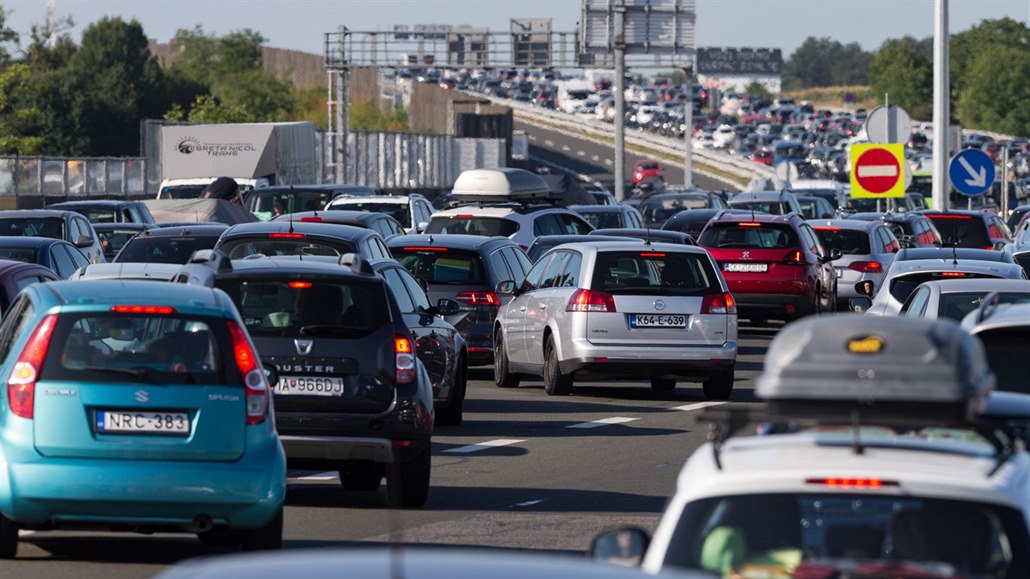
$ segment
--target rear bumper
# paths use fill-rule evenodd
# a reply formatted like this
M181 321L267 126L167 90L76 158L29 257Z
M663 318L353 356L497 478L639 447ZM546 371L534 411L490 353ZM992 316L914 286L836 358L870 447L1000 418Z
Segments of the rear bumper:
M281 512L286 490L286 461L279 439L274 436L259 444L249 444L246 456L234 462L126 461L103 459L64 459L39 456L33 449L4 448L5 467L0 473L0 512L21 525L57 528L84 525L184 528L198 517L210 517L212 524L238 528L256 528L267 524Z
M808 315L814 312L814 305L808 295L762 294L743 294L733 293L737 306L739 318L763 318L782 319L787 320ZM793 312L787 311L793 308Z
M723 374L733 369L737 352L737 342L729 341L720 345L681 347L599 347L594 345L568 353L573 355L559 362L560 370L566 374L576 373L576 379L605 378L649 378L656 377L694 379L702 379Z

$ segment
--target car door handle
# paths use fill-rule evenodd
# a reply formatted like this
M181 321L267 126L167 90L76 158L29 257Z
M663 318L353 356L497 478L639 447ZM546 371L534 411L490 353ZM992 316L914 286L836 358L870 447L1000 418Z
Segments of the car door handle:
M527 308L524 306L520 306L519 311L521 312L525 312Z
M545 310L547 309L547 307L546 303L541 303L539 304L538 305L538 309Z

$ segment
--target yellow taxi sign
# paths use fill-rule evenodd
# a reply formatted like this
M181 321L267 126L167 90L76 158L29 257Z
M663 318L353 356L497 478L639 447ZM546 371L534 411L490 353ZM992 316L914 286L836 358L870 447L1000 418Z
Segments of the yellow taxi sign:
M852 144L850 150L851 178L851 198L889 198L904 197L905 189L905 161L903 144Z
M885 342L882 337L874 335L870 335L859 338L855 338L848 341L847 348L849 352L857 354L873 354L881 352L884 348Z

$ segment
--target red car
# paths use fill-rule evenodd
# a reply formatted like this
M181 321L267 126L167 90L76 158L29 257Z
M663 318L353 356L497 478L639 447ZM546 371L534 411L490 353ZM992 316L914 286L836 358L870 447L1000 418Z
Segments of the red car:
M706 248L717 263L737 304L739 315L754 322L770 319L791 320L810 314L836 310L837 276L831 261L840 257L840 250L825 250L811 226L798 214L781 215L725 213L711 220L698 238L698 245Z
M753 152L750 156L751 160L757 163L769 166L772 166L774 158L773 152L765 149L760 149Z
M664 167L659 161L648 159L643 159L635 162L633 168L633 184L636 185L648 179L656 178L664 182Z

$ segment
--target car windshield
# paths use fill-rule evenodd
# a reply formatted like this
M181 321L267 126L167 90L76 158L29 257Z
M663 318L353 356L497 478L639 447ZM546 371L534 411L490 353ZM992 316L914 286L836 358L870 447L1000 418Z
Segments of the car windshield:
M812 491L786 494L761 494L710 498L691 502L673 531L666 566L705 571L724 578L871 578L902 577L979 579L1028 576L1027 554L1009 546L1026 543L1026 529L1019 510L986 503L863 492L818 492L818 486L833 486L833 479L811 478ZM891 481L879 481L882 486L896 485Z
M594 211L584 210L580 215L596 229L619 228L623 227L621 212L605 211Z
M656 199L646 200L639 205L637 209L648 223L663 223L674 215L684 210L709 208L709 199L702 197L674 197L676 198Z
M0 259L28 263L37 263L38 250L34 248L12 247L0 247Z
M115 258L115 262L133 262L186 264L195 251L206 249L212 249L217 241L217 236L205 236L201 237L135 237L127 242Z
M46 219L17 219L8 218L4 219L0 219L0 236L24 236L45 237L57 239L65 239L65 233L64 221L58 218Z
M724 224L713 225L703 232L698 244L705 247L714 248L769 249L787 249L798 245L797 236L790 227L762 224L747 225L743 224L728 223Z
M155 315L127 315L111 313L63 314L59 318L41 375L41 380L175 384L224 384L236 373L224 371L223 362L224 357L219 345L229 338L225 320L181 315L169 307L170 313Z
M600 251L596 257L590 289L616 294L676 295L697 296L721 291L721 285L708 257L702 254L658 251Z
M989 364L996 376L998 390L1019 392L1030 395L1030 382L1027 377L1030 376L1030 356L1025 355L1030 349L1030 332L1026 326L993 329L982 331L976 334L984 344Z
M118 229L114 230L104 230L96 231L104 251L105 257L110 260L114 258L121 249L125 246L127 242L138 234L140 230L130 229L121 230Z
M929 214L928 216L939 231L945 246L956 244L960 247L969 247L993 249L993 244L987 235L986 227L981 219L962 215L951 215Z
M832 249L838 249L845 255L871 255L871 249L868 235L865 231L857 230L852 230L830 227L825 228L815 228L817 234L822 244L827 250Z
M420 277L431 283L463 285L476 285L489 283L485 275L483 260L477 253L447 248L429 248L405 247L403 248L390 248L394 258L416 277Z
M222 278L217 281L217 287L225 291L237 306L251 336L324 336L356 338L367 335L389 320L390 312L383 284L364 280L290 279L286 280Z
M345 210L371 212L383 213L393 218L403 225L410 223L410 212L408 203L357 202L351 202L332 206L327 209L332 210Z
M519 226L516 222L501 218L490 217L466 216L459 215L455 217L432 217L425 234L438 234L442 233L508 237L518 231Z
M916 288L919 285L927 281L949 279L953 279L996 278L996 276L961 272L948 271L946 272L923 272L907 275L898 276L890 280L889 290L891 295L900 302L904 303Z
M329 191L313 190L291 189L289 190L274 190L270 191L254 190L246 196L244 207L262 221L267 221L280 215L309 211L322 210L332 198L333 193Z

